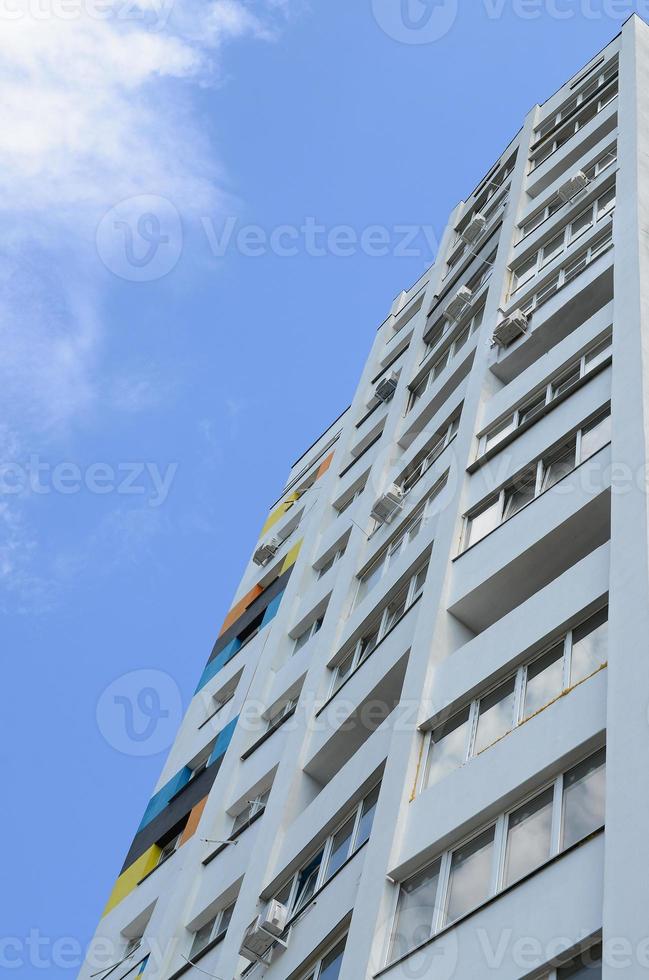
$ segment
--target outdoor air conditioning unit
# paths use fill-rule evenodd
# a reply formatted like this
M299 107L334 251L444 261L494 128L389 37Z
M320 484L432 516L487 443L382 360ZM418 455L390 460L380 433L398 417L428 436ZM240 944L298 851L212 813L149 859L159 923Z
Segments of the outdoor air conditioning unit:
M263 543L256 549L253 555L253 562L260 566L265 566L273 557L281 546L282 542L279 537L274 537Z
M564 203L568 203L583 193L589 184L589 180L583 171L579 170L564 182L557 191L558 195Z
M375 391L375 396L379 401L388 402L393 396L396 390L398 383L398 374L395 372L391 372L391 374L379 381Z
M477 212L472 217L468 224L460 234L460 239L469 245L474 244L484 232L487 225L487 218L481 213Z
M471 290L466 286L460 288L443 312L444 318L452 322L457 321L471 302L473 294Z
M240 949L240 954L251 962L259 962L269 965L264 958L274 944L285 945L279 938L286 927L289 916L288 907L272 899L268 904L264 912L257 916L246 930Z
M495 327L493 335L493 344L505 348L527 332L528 322L528 317L521 309L517 309L511 314L503 320Z
M371 513L371 517L381 524L388 524L401 509L403 505L403 491L401 487L393 483L388 489L375 503Z

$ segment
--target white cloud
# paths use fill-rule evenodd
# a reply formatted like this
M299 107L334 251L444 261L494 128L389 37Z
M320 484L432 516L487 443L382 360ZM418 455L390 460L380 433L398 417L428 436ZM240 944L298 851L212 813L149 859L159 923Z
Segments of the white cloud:
M223 45L238 39L272 40L287 14L287 0L111 0L38 0L0 0L0 244L4 257L0 262L0 418L20 436L26 447L71 430L79 419L86 425L97 399L107 392L101 368L106 329L101 310L108 278L95 250L95 232L102 216L123 199L145 194L169 198L182 215L219 212L227 200L218 149L208 143L192 103L193 91L221 78ZM42 592L44 585L28 571L37 545L16 504L0 498L0 579L25 592ZM111 407L132 412L150 407L155 401L154 381L148 377L112 380Z

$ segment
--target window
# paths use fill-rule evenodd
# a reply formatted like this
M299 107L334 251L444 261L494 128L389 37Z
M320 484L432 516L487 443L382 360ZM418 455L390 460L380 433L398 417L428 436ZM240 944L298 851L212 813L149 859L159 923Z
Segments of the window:
M315 968L311 970L305 980L338 980L344 954L346 941L346 937L316 963Z
M613 184L582 212L557 233L542 247L512 270L511 294L513 294L534 277L598 221L612 211L615 207L616 193L615 183Z
M556 292L584 271L589 265L613 246L612 228L608 227L602 234L596 237L585 251L564 265L539 287L536 293L525 302L521 308L529 317L544 303L550 299Z
M551 839L553 800L553 789L549 788L532 800L527 802L507 817L507 834L503 886L505 887L519 880L545 862L550 857L552 843Z
M234 909L234 902L221 910L194 933L194 938L190 949L189 958L191 960L195 958L210 944L215 943L223 939L227 931Z
M473 757L487 748L547 706L560 695L596 672L608 661L607 629L608 608L604 607L566 633L549 648L518 668L508 679L484 694L430 731L422 788L432 786Z
M356 501L361 495L364 489L364 483L361 487L357 488L351 496L342 504L336 508L339 516L346 512Z
M410 491L433 465L454 438L459 428L460 412L454 418L435 434L428 448L416 456L402 474L398 481L406 494Z
M577 94L571 97L560 110L548 118L536 131L537 140L530 160L531 170L535 169L561 147L611 103L618 93L618 65L616 61L611 64Z
M544 389L522 403L514 412L491 427L481 436L479 446L479 456L492 449L518 428L530 422L542 412L544 408L556 400L566 396L591 372L611 358L612 350L612 337L610 335L589 348L577 362L564 369L544 387Z
M318 570L318 578L320 579L324 577L331 569L344 555L346 548L342 547L335 552Z
M390 962L403 956L526 875L604 826L605 772L605 750L602 749L565 774L559 776L477 833L440 855L426 867L400 885L389 953Z
M381 553L364 573L359 578L359 583L352 609L356 608L373 589L380 580L384 578L417 537L426 521L430 505L437 494L437 489L434 494L429 497L423 505L419 506L404 528L390 544Z
M544 980L602 980L602 946L599 944L583 952L577 957L547 976Z
M305 908L315 893L322 888L345 863L369 838L380 789L379 783L364 798L345 818L338 828L330 835L314 857L299 870L275 895L275 899L285 905L293 916Z
M465 548L470 547L515 514L542 493L554 486L579 465L610 442L610 409L606 409L604 413L580 430L562 445L548 453L534 464L503 487L497 496L468 515L466 523Z
M323 616L318 616L295 640L293 654L295 654L306 645L309 641L320 629L323 623Z
M484 304L459 331L455 338L441 355L436 359L422 379L415 385L410 387L410 396L407 408L406 414L410 412L447 366L467 343L469 339L481 326L484 314ZM440 341L455 325L444 321L446 328L442 328L441 334L436 332L428 342L422 364L426 362L438 345Z
M257 818L264 812L270 793L270 789L263 793L252 800L247 801L243 810L235 817L230 835L232 837L250 824L252 820Z
M386 635L400 620L421 594L427 573L428 559L408 580L393 599L389 601L380 613L379 618L372 623L356 642L353 648L339 663L333 670L331 697L337 692L345 681L371 654Z
M563 825L562 846L567 848L588 836L600 827L604 823L605 800L605 750L601 751L565 774L563 790Z
M161 848L158 859L157 866L161 865L171 857L179 847L183 831L175 833L173 837L168 841L160 846Z
M266 718L266 731L269 731L280 725L283 721L289 717L295 712L299 698L295 697L289 699L282 704L274 707Z

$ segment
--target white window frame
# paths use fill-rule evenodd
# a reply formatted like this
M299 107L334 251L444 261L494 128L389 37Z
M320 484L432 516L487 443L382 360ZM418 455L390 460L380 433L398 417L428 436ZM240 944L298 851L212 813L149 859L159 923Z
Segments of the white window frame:
M259 794L252 800L246 801L246 806L233 819L232 827L230 832L230 836L241 833L243 828L247 827L252 819L264 812L267 804L270 793L270 786L268 789Z
M583 433L611 415L610 407L597 413L588 421L583 423L575 433L568 435L557 445L537 460L532 462L504 485L497 494L493 495L474 508L465 516L464 543L464 550L483 539L471 540L471 527L474 519L497 503L500 503L500 518L496 526L498 527L516 513L509 515L506 509L510 494L524 486L523 478L529 473L535 472L535 485L534 500L548 489L543 485L547 468L557 460L557 454L575 440L575 463L570 472L574 472L588 457L582 457L581 445Z
M336 551L318 570L318 580L324 577L345 554L346 546L343 546Z
M345 934L330 945L323 954L319 958L313 966L300 976L299 980L319 980L324 962L330 954L336 950L339 946L343 946L343 957L346 950L347 934Z
M531 297L522 305L522 309L529 317L564 286L586 270L593 261L613 247L613 241L612 226L594 240L584 252L580 252L572 259L555 272L550 279L543 283Z
M544 405L538 411L539 418L544 409L559 397L564 397L564 391L557 395L554 391L563 378L579 368L579 378L574 382L575 386L587 376L601 367L603 362L612 359L612 336L610 332L607 336L590 345L579 360L571 362L559 370L547 383L544 387L525 399L513 412L485 431L481 436L479 441L478 458L499 445L501 441L514 432L523 424L527 424L528 419L521 420L524 415L531 405L544 396L545 400ZM589 364L589 359L601 350L609 350L602 359L593 364ZM490 441L490 437L502 428L501 438L496 441Z
M313 620L305 630L295 638L292 655L295 655L301 651L320 630L323 624L324 618L324 611Z
M436 743L434 737L441 727L447 728L457 716L469 711L467 732L462 761L458 768L466 764L478 755L488 750L491 746L486 746L479 753L475 752L481 703L500 688L514 681L514 697L512 709L512 725L502 738L514 731L529 720L525 715L528 670L549 653L563 645L562 662L562 680L561 689L545 704L538 710L543 710L557 698L583 683L602 669L608 663L608 657L590 674L574 684L571 681L574 633L586 625L609 607L605 604L584 618L580 619L566 632L536 652L512 673L481 691L478 697L459 708L445 721L426 732L425 761L420 779L419 793L423 792L431 785L438 785L437 781L429 785L430 766L434 756Z
M596 87L586 97L574 96L553 116L544 121L535 133L537 138L531 152L529 173L533 172L555 153L564 146L594 118L615 100L619 92L618 74L619 70L617 63L610 65L599 77ZM595 115L584 118L584 113L577 110L588 101L587 109L592 103L596 106ZM576 115L566 123L565 129L561 125L574 111ZM591 99L599 89L603 90L597 99ZM593 79L583 89L592 88ZM554 132L555 127L561 127Z
M616 187L615 183L603 189L596 199L551 236L545 243L538 248L537 252L518 265L518 269L529 266L533 258L534 264L524 279L519 281L516 267L511 269L511 281L509 295L513 296L530 282L545 268L568 249L585 234L596 226L598 222L614 211L616 200ZM576 234L573 230L573 226L590 212L590 223ZM548 246L562 239L560 246L548 256L546 253ZM613 199L602 206L602 203L610 194L613 189Z
M435 434L431 448L417 465L408 473L401 476L397 482L406 496L417 484L434 464L455 437L459 429L460 417L460 410L445 427Z
M352 648L338 662L332 669L332 675L329 692L329 698L334 696L347 678L352 675L361 664L370 657L389 631L406 615L423 590L423 585L416 591L416 583L422 572L427 571L430 561L430 553L425 560L419 564L406 580L396 591L392 599L386 602L380 613L363 632ZM395 622L390 623L391 608L405 593L405 601L403 612ZM369 652L365 652L364 645L365 641L376 633L376 642ZM340 666L351 659L351 665L349 670L340 682Z
M433 363L426 373L415 386L409 385L409 397L405 415L409 414L427 393L443 372L479 329L484 319L485 307L482 303L469 319L465 321L460 321L455 337L443 354ZM429 349L429 344L420 365L420 368L426 362L440 344L442 339L447 336L450 329L456 326L449 324L449 329L444 331ZM417 389L422 389L418 395Z
M236 899L221 909L210 919L192 933L193 937L188 956L190 962L198 956L200 956L209 945L217 939L222 939L226 933L230 923L236 902ZM209 936L200 948L194 950L194 945L197 935L210 921L214 921ZM229 917L225 927L220 931L224 917L229 911Z
M503 813L456 843L418 870L418 874L440 861L440 868L430 932L427 942L434 938L439 932L456 924L504 890L502 883L507 841L508 817L526 803L534 800L549 789L553 789L553 802L550 852L547 859L528 873L534 873L566 850L562 845L564 792L563 788L564 776L583 763L599 755L602 749L598 749L570 767L555 778L540 785L533 791L521 797ZM446 916L449 893L450 873L453 854L492 829L494 833L490 885L487 895L474 906L467 910L457 919L447 923ZM399 887L396 897L386 965L393 963L392 950L398 919ZM399 958L410 955L419 947L415 946ZM516 887L516 881L506 887ZM603 822L596 830L604 827Z
M287 715L296 710L299 699L299 695L295 695L294 697L290 698L281 705L275 709L273 714L263 718L265 725L264 731L268 732L275 728Z
M333 841L337 834L353 816L354 823L349 851L344 863L350 860L359 851L358 836L363 808L367 799L378 789L380 792L381 780L368 790L354 808L350 809L326 838L323 844L314 850L311 857L306 861L300 867L275 893L274 899L290 885L289 895L285 904L289 911L289 918L297 914L295 907L300 876L321 851L322 855L314 887L313 894L319 891L327 881L326 873L333 846ZM303 906L298 912L305 911Z

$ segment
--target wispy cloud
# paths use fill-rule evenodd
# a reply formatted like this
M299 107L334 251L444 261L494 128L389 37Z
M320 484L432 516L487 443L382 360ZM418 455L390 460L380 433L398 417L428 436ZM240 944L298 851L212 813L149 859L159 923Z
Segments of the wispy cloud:
M5 257L0 262L0 410L4 424L26 445L72 431L77 420L86 420L98 398L107 395L103 372L107 327L101 311L110 279L98 258L94 235L103 215L122 200L145 194L166 197L181 214L217 213L229 203L218 148L209 143L194 105L194 93L223 79L223 47L237 40L271 41L278 37L288 13L288 0L116 0L109 6L96 0L45 4L40 0L0 0L0 211L0 243ZM0 579L29 582L28 564L38 546L16 502L0 499ZM147 373L112 380L108 405L131 413L152 407L156 401L155 380Z

